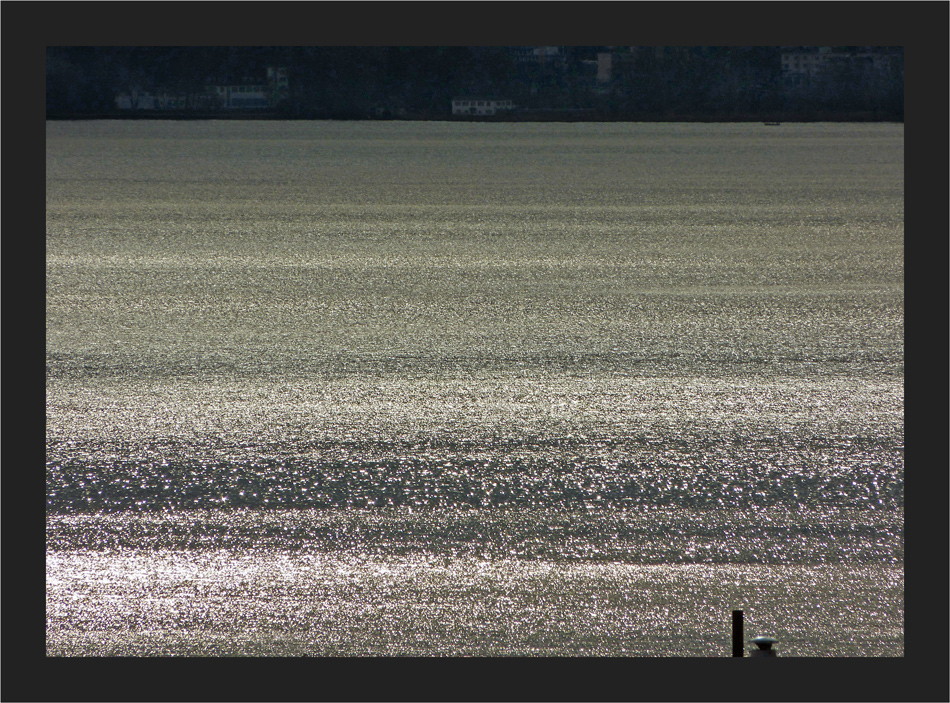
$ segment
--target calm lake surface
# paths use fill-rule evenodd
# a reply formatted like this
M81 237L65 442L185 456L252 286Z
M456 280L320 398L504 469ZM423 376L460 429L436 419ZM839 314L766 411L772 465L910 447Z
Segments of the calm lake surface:
M904 656L903 124L499 124L368 122L90 122L47 122L46 336L47 655L474 656L730 656L732 608L744 608L747 636L773 635L780 656Z

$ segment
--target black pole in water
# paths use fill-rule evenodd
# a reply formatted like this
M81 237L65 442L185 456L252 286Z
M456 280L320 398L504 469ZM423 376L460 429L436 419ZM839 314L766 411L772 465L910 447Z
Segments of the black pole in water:
M734 610L732 613L732 628L733 632L732 641L732 657L744 657L744 651L743 618L743 610Z

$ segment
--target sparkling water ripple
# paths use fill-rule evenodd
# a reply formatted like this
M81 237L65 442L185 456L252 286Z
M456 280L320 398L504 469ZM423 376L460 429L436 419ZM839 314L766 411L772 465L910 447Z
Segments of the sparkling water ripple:
M776 636L781 656L902 656L904 472L903 125L526 124L92 121L47 123L46 352L47 655L59 656L390 656L729 656L729 610L743 607L756 633Z

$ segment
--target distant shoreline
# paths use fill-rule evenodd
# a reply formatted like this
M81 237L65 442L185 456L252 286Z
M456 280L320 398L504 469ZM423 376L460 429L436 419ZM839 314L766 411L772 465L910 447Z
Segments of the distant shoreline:
M584 123L615 122L666 123L812 123L817 122L904 123L903 118L893 115L882 115L871 112L847 112L767 113L752 115L703 115L699 114L665 115L645 113L641 114L615 114L556 111L528 111L512 114L488 116L419 115L405 115L384 117L361 115L294 115L283 113L257 111L253 112L121 111L102 113L47 113L46 121L115 120L164 120L185 121L208 120L249 121L344 121L411 122L427 121L473 123L565 122Z

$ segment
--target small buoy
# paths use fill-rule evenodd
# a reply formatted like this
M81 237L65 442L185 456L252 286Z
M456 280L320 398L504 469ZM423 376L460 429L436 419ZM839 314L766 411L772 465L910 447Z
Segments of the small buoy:
M776 652L772 649L773 644L777 643L778 640L767 636L760 636L753 639L752 643L756 645L758 649L750 651L749 657L773 657L777 656Z

